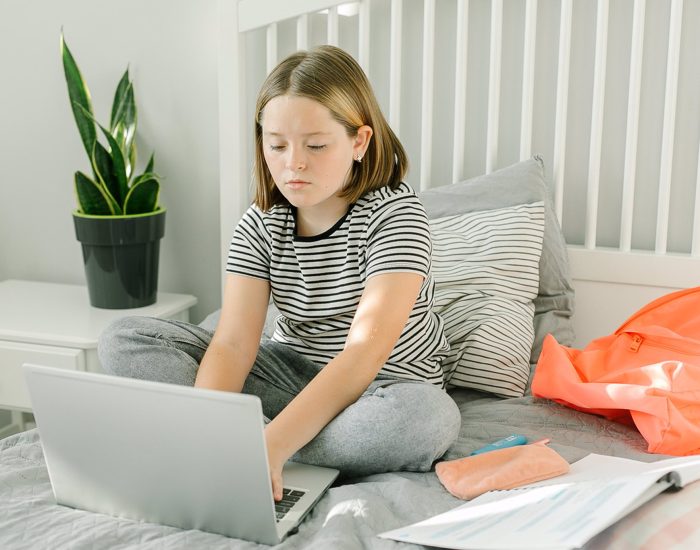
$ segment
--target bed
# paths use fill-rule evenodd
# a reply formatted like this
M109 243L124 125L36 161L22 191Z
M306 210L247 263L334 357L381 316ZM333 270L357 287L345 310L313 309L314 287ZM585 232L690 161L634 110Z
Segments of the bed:
M550 438L551 447L571 463L592 452L649 461L663 458L646 452L647 443L635 429L531 396L529 387L544 333L552 333L560 343L577 347L608 333L642 305L670 291L699 285L700 277L700 82L693 60L700 56L700 43L689 22L700 20L700 3L675 0L663 4L643 1L609 2L474 0L435 1L367 0L351 4L329 0L298 0L275 3L275 9L254 0L220 0L220 167L222 272L232 228L249 203L250 125L255 92L267 71L289 52L322 43L337 44L351 52L368 73L388 119L408 149L412 167L407 181L419 191L434 228L436 277L448 273L453 256L439 241L461 220L513 248L509 256L521 258L518 239L502 236L492 224L493 219L522 223L540 235L534 256L525 256L514 276L520 292L506 305L482 267L489 265L488 247L460 252L474 269L474 280L452 284L436 303L450 331L455 352L449 364L450 392L462 411L461 433L444 458L461 458L474 449L516 432L531 439ZM40 432L34 429L0 440L0 548L255 548L255 544L210 534L109 517L55 505L42 452ZM377 534L454 508L461 503L442 487L435 473L396 472L356 479L332 487L295 533L280 548L350 549L412 548L407 544L377 538ZM700 482L677 493L660 495L589 542L586 548L700 548ZM474 370L490 349L502 355ZM511 334L510 339L495 341L488 335ZM202 323L215 325L216 311Z

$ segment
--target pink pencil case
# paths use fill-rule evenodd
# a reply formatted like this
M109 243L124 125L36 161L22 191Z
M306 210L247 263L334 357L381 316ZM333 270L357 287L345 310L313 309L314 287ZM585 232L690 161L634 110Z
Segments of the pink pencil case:
M461 499L470 500L488 491L510 489L561 475L569 471L569 463L553 449L541 444L530 444L506 448L481 454L439 463L436 466L436 472L440 481L451 494Z

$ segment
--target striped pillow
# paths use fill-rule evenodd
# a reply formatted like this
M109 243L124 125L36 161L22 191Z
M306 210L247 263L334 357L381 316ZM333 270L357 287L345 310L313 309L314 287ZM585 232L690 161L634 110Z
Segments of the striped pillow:
M493 210L476 212L430 220L433 243L433 258L432 269L436 284L434 310L444 319L446 336L452 349L443 362L445 378L450 386L468 387L506 397L518 397L524 395L530 372L529 360L534 338L534 300L537 295L539 280L539 261L542 249L544 226L544 202L537 202Z

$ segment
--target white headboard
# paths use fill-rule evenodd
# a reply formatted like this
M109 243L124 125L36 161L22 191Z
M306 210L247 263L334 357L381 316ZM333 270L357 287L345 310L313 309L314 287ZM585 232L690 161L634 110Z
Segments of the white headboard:
M220 154L222 263L234 225L250 203L252 114L256 91L269 70L290 52L323 43L338 44L356 57L369 76L388 120L407 148L412 167L407 180L417 189L426 189L486 173L538 153L544 160L558 216L566 236L577 295L576 325L579 345L608 332L644 303L670 290L700 285L700 73L695 62L700 56L700 42L693 22L700 21L700 2L677 0L659 3L642 0L575 2L571 0L368 0L352 3L323 0L220 0Z

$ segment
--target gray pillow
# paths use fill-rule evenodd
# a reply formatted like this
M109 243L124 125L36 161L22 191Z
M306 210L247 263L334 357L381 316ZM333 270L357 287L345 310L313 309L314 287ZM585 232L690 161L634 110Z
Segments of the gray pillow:
M552 333L560 344L572 346L574 339L572 317L574 310L574 292L571 281L566 244L552 205L548 187L544 178L543 162L538 156L496 171L461 182L443 186L418 193L430 219L478 211L489 210L540 201L545 202L545 223L543 247L539 267L540 275L538 293L534 301L535 307L534 327L535 337L530 358L530 363L536 363L540 353L543 339L547 333Z

